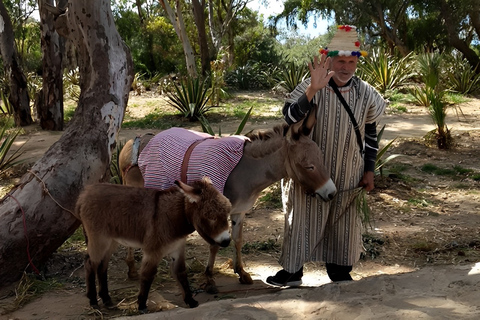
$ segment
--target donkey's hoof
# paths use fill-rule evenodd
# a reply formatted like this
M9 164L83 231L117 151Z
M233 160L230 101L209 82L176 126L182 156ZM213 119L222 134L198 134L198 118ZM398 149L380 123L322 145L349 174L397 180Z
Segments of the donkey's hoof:
M112 302L110 299L109 301L105 302L104 305L108 310L112 310L117 308L117 305Z
M217 294L219 291L214 280L208 280L206 284L204 285L204 289L207 293L212 294Z
M148 312L148 308L146 307L141 309L140 309L137 311L141 314L147 314Z
M198 306L199 304L196 300L190 297L191 298L187 298L186 297L185 302L190 308L194 308Z
M136 271L132 272L128 272L128 279L131 280L138 280L139 278L138 272Z
M253 284L253 281L249 273L242 271L239 275L239 280L241 284Z

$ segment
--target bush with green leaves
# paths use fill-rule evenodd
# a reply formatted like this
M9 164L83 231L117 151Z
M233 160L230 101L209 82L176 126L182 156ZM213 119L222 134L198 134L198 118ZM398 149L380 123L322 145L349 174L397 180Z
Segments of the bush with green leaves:
M387 96L393 93L395 90L407 85L415 75L415 61L413 58L413 54L411 53L404 57L399 57L387 54L383 49L379 48L373 50L370 55L359 61L357 74L364 80L376 88L381 93Z
M292 92L297 86L299 84L309 76L309 69L305 63L298 63L293 60L291 60L286 63L284 68L278 73L276 77L277 83L276 88L280 88L287 93Z
M23 162L23 160L19 160L19 158L23 153L20 148L14 151L9 153L10 150L15 140L21 131L21 129L17 129L9 133L7 121L6 123L5 121L0 130L0 174L8 169L13 167Z
M210 97L208 84L199 78L187 78L181 82L180 85L173 83L174 91L166 93L169 99L168 103L179 111L187 118L192 121L199 120L206 112L213 107L207 105Z
M381 175L379 176L383 176L383 166L392 160L402 155L400 154L392 154L385 158L387 152L392 145L396 139L397 138L394 138L379 150L377 154L375 165L375 173L377 173ZM377 138L378 144L380 145L386 125L383 125L383 126L379 132L378 131Z
M417 56L420 76L423 82L423 86L411 89L410 91L420 105L427 107L432 120L436 127L435 134L438 149L449 149L451 138L450 132L446 124L446 113L448 105L445 98L446 96L445 86L442 81L443 69L444 65L443 62L445 55L438 53L425 53Z
M446 59L446 72L447 76L446 81L446 85L450 91L451 91L466 95L469 94L475 94L480 92L480 73L475 72L480 69L480 64L476 68L472 68L468 61L459 54L451 54Z

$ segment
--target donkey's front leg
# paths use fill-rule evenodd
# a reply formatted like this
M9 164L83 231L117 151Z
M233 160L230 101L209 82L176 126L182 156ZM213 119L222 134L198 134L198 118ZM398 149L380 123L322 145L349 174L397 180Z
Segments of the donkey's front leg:
M214 294L218 293L218 289L215 282L213 278L213 273L214 265L217 253L218 253L219 247L218 245L210 245L209 257L207 266L205 272L206 283L205 286L205 290L207 293Z
M189 283L186 270L185 261L185 239L181 239L175 246L175 249L169 254L172 260L171 267L172 274L181 286L183 291L183 295L184 301L190 308L194 308L198 306L198 302L194 299L192 293Z
M96 286L95 280L96 278L96 273L98 266L92 262L90 258L88 252L85 258L84 265L85 271L86 287L87 291L87 295L91 307L98 309L97 291Z
M235 252L233 260L234 272L238 274L240 283L245 284L253 284L253 281L250 275L244 270L242 258L241 254L241 250L243 245L243 222L245 217L245 213L238 214L231 214L232 228L232 238L234 242L235 248Z
M157 268L159 261L159 259L154 258L149 255L145 253L144 254L142 261L141 269L140 274L140 291L138 297L138 308L139 312L143 313L147 313L147 302L148 296L152 283L157 272Z

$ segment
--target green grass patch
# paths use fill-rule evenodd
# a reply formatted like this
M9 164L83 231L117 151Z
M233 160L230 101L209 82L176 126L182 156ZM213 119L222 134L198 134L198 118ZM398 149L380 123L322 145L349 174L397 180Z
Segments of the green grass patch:
M409 199L408 199L407 203L413 206L420 207L427 207L432 205L432 202L429 201L425 199L421 199L411 198Z
M443 176L451 176L456 175L456 171L454 169L442 168L439 167L433 164L427 163L428 164L424 164L421 168L421 171L432 174Z
M257 241L250 243L246 243L243 245L242 250L241 250L243 254L248 254L253 253L259 251L267 252L272 251L276 251L280 250L280 245L276 240L272 239L268 239L267 241Z
M15 294L16 296L12 304L4 309L8 312L12 312L20 308L40 295L46 292L51 291L63 287L63 284L59 282L54 278L41 280L37 279L34 275L30 274L24 273L15 290Z

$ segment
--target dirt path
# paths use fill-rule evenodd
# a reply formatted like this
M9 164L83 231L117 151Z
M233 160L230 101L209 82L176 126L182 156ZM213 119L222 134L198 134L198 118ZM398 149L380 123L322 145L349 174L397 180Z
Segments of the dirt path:
M427 114L421 109L411 108L408 113L387 113L381 121L386 125L384 142L399 136L390 153L403 154L395 160L396 172L378 181L376 190L370 193L368 201L375 218L370 240L365 242L366 256L355 266L352 274L355 281L346 283L330 283L322 265L309 264L305 266L304 285L297 289L278 289L266 285L263 280L280 269L278 262L283 226L283 215L280 209L256 207L247 216L244 229L244 239L253 249L244 255L247 271L251 273L254 280L253 286L240 285L229 264L232 253L231 247L222 251L216 263L216 279L220 292L213 296L202 291L203 278L201 274L206 262L208 249L205 243L194 234L188 240L187 261L191 276L191 284L201 305L195 309L186 309L175 283L168 274L166 262L162 264L149 297L149 310L153 313L135 317L139 319L401 319L477 319L480 314L480 206L480 182L471 174L442 175L425 172L422 168L425 164L447 169L457 167L479 173L480 163L480 99L461 106L465 118L450 112L447 121L457 144L452 150L443 151L427 147L420 138L434 128ZM55 254L48 266L48 278L58 278L62 284L61 289L52 290L40 295L16 311L0 316L1 319L99 319L87 305L82 265L82 253L64 249ZM113 259L109 273L112 295L119 303L119 311L100 309L104 318L135 316L135 301L139 283L126 279L126 267L122 260L124 253L122 249ZM24 147L30 157L37 160L59 138L61 134L38 131L32 126L28 135L20 138L19 142L28 140ZM13 304L15 286L0 289L0 315ZM132 138L146 130L121 130L120 139ZM280 121L271 123L249 124L246 131L253 127L272 127ZM270 244L268 250L255 249L255 244ZM225 132L230 132L227 123L222 126ZM231 123L233 129L238 123Z

